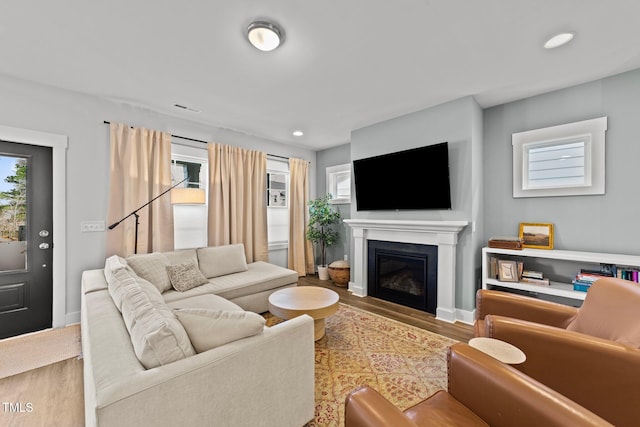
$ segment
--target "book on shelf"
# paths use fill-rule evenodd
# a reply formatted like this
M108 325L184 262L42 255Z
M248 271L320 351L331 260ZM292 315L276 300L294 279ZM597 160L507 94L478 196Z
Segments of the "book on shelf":
M535 279L543 279L544 277L543 273L541 272L529 270L524 270L521 275L523 277Z
M576 283L575 280L573 284L573 288L575 291L586 292L587 292L591 284Z
M497 279L498 277L498 259L499 258L491 256L493 257L490 257L490 268L489 277L493 279Z
M637 268L627 267L617 267L616 277L618 278L635 282L640 282L640 274Z
M524 269L524 265L523 262L518 261L517 263L518 279L519 280L522 278Z
M607 276L594 275L592 274L578 273L575 278L575 280L580 281L587 283L592 283L601 278Z
M512 249L516 250L520 250L523 248L524 240L517 237L491 237L488 242L488 246L491 248Z
M545 286L550 286L550 280L547 278L536 279L538 278L521 277L520 282L525 283L538 285Z
M604 277L614 277L616 269L616 266L608 264L601 264L599 269L580 269L572 282L574 290L584 292L586 292L595 281Z

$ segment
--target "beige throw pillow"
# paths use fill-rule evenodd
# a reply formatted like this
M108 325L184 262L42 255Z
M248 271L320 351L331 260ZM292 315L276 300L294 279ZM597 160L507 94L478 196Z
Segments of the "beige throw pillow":
M199 267L203 274L208 278L212 278L248 270L243 244L233 244L213 247L201 248L197 249Z
M176 291L183 292L198 286L208 283L208 279L203 275L194 261L188 261L179 264L166 266L166 268L171 284Z
M162 293L170 289L171 289L171 283L165 267L170 264L169 260L164 254L157 252L147 254L143 254L131 255L126 259L128 264L135 272L139 276L152 283Z
M196 352L200 353L243 338L255 335L263 331L266 320L261 316L252 312L216 310L188 308L174 310L173 312L185 329Z

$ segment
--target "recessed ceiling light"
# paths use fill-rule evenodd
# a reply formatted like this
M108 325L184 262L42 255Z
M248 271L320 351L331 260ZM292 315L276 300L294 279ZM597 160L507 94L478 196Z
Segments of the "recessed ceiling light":
M299 137L299 136L303 136L305 134L300 130L295 130L294 132L293 130L293 135Z
M278 26L272 23L264 21L254 21L247 27L247 36L251 44L258 49L262 51L270 51L275 49L282 43L284 34Z
M559 47L569 42L574 38L575 34L570 32L560 33L552 37L544 44L544 48L551 49Z

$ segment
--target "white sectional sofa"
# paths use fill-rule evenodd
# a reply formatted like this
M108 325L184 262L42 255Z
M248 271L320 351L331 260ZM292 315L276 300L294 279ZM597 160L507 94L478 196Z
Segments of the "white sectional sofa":
M82 276L81 320L84 373L85 417L87 426L232 426L300 427L314 418L314 323L309 316L304 315L271 327L264 326L264 319L256 314L268 310L268 295L277 289L297 284L297 272L263 262L246 264L242 244L221 247L136 256L124 260L115 256L108 259L104 270L86 270Z

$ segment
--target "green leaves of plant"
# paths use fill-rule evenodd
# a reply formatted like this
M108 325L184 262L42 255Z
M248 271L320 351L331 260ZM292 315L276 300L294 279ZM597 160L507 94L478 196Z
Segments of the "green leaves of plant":
M341 217L340 212L336 210L330 202L332 197L330 193L308 202L309 208L309 221L306 233L306 238L315 243L319 243L321 246L322 265L326 265L326 247L330 247L336 243L339 235L338 231L329 227L335 224L339 224Z

